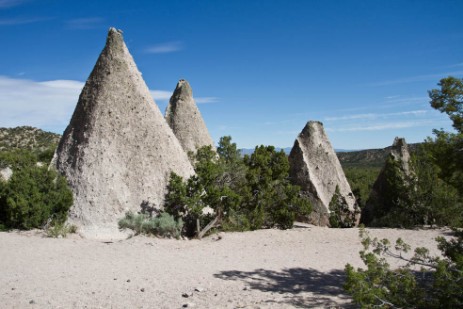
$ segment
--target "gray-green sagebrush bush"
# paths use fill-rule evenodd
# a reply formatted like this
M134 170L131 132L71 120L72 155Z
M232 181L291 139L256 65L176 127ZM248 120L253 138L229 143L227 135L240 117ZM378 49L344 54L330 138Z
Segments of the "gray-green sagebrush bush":
M23 229L42 228L50 219L53 224L61 224L66 220L68 211L73 202L73 197L65 178L44 166L37 166L37 156L26 150L16 150L14 151L0 154L0 165L11 167L13 173L11 177L8 181L0 181L0 224L5 229L15 228Z
M399 238L393 247L388 239L371 238L366 230L360 229L360 235L364 249L360 252L360 256L367 269L355 269L348 263L345 268L346 276L345 290L352 295L354 302L364 308L461 308L463 304L463 231L456 231L455 238L447 240L439 236L436 240L443 257L430 256L428 248L416 248L412 257L406 257L411 248L404 241ZM402 260L406 264L396 269L391 269L384 256L390 257Z
M124 218L118 221L119 228L124 229L132 229L137 234L149 234L158 236L163 237L168 237L179 238L183 227L183 223L181 219L175 220L173 216L165 212L161 212L161 213L155 216L151 216L145 213L135 214L131 212L127 212Z

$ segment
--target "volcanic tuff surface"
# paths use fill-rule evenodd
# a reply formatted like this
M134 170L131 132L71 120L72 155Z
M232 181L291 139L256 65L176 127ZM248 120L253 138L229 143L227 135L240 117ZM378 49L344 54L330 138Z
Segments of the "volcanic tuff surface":
M140 205L146 201L158 207L162 204L170 171L186 177L194 173L187 156L156 105L124 42L121 32L111 27L108 34L106 45L99 57L95 66L83 89L71 120L63 135L54 158L54 163L59 171L66 176L74 194L74 204L71 209L69 221L80 226L79 230L84 236L94 238L117 238L117 220L123 217L126 211L140 211Z
M314 209L310 219L311 223L318 225L329 225L329 205L338 185L341 198L352 214L356 213L357 207L355 198L348 183L338 159L324 130L322 123L315 121L309 121L298 136L296 140L289 156L290 168L290 176L294 184L299 185L312 202Z
M192 90L189 84L186 80L180 80L178 83L166 109L165 118L171 128L178 139L183 148L187 153L190 151L194 152L203 146L210 145L214 147L213 141L209 134L206 126L198 108L193 98Z

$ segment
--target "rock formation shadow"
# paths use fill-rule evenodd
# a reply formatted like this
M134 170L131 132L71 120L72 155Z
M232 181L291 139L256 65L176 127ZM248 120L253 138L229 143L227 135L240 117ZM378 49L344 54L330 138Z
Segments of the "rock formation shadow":
M261 269L257 269L253 271L237 271L239 270L223 271L214 275L217 278L225 280L237 280L245 282L249 288L266 292L285 294L291 294L291 297L284 297L283 303L298 307L308 307L319 306L323 307L352 308L356 307L349 303L345 304L340 304L335 301L334 297L348 300L351 297L345 293L343 289L343 285L345 281L345 275L343 270L335 270L325 273L314 269L294 268L290 268L280 271ZM273 300L268 301L273 303Z

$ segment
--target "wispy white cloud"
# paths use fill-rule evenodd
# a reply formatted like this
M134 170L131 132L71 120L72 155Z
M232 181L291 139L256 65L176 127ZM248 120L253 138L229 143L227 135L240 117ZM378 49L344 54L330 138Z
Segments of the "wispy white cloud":
M215 103L219 102L220 99L216 97L196 97L198 98L194 98L196 103L198 104L202 104Z
M386 98L387 100L396 99L402 96L400 95L394 95L390 96L387 96Z
M463 67L463 62L459 63L453 64L447 66L448 68Z
M281 125L285 124L294 123L294 119L287 119L285 120L269 121L265 121L263 124L267 126Z
M102 25L104 19L100 17L89 17L85 18L81 18L73 19L67 21L67 26L72 29L87 30L96 28Z
M172 95L172 93L171 91L159 90L150 90L152 96L155 101L168 101Z
M68 80L57 80L40 82L23 79L15 79L3 76L0 76L0 105L2 112L0 115L0 125L8 127L23 125L29 125L42 128L55 129L64 129L69 120L78 98L80 92L84 84L83 82Z
M85 83L81 81L71 80L60 80L36 81L19 78L13 78L5 76L0 76L0 127L13 127L21 125L29 125L57 132L62 132L69 121L76 105L81 91ZM170 98L173 92L163 90L149 90L155 101L167 102ZM218 101L218 98L212 97L199 97L197 100L210 103Z
M350 126L335 128L328 127L326 131L333 132L349 132L370 131L378 131L394 129L400 129L425 126L436 123L432 120L421 120L419 121L409 121L395 122L378 124L362 126Z
M179 51L183 49L183 45L182 43L178 41L173 41L175 42L168 42L155 45L146 48L145 51L147 53L159 54L160 53L170 53Z
M0 26L7 26L16 25L27 24L45 21L51 19L47 17L15 17L13 18L0 18Z
M412 111L408 111L389 113L385 113L381 114L377 113L359 114L350 115L335 117L327 117L323 120L328 121L352 120L361 119L367 119L372 120L376 119L387 118L405 116L417 116L426 114L429 111L425 110L414 110Z
M12 7L20 5L26 1L24 0L0 0L0 9Z
M463 75L463 71L453 71L451 72L445 72L437 74L430 74L407 77L384 81L370 83L366 85L369 86L385 86L397 84L400 84L416 82L432 80L436 80L452 75Z
M386 101L386 103L399 103L414 102L421 101L419 102L428 101L429 99L429 97L423 96L416 96L408 97L398 96L394 96L392 97L388 97Z
M406 111L402 112L390 113L386 114L387 117L396 116L406 116L410 115L417 116L426 114L429 111L425 110L415 110L413 111Z
M324 121L335 121L344 120L363 119L374 119L378 117L378 114L368 113L370 114L358 114L343 116L325 117Z

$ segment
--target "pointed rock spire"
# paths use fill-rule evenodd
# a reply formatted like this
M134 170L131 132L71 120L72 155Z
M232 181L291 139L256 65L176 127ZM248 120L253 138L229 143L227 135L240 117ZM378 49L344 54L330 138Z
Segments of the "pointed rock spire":
M329 206L336 192L336 187L339 190L337 198L338 202L342 204L343 210L349 218L343 218L343 220L353 220L352 224L358 223L357 205L356 200L347 181L340 163L336 155L324 130L322 123L317 121L309 121L298 136L291 151L289 156L290 170L290 176L293 183L299 185L303 191L310 199L314 208L309 221L316 225L328 226L330 213Z
M410 158L410 154L407 143L406 144L405 138L403 138L395 137L391 150L390 154L394 157L395 160L401 163L402 170L404 171L407 176L410 176L410 168L409 164Z
M130 54L124 42L121 31L110 28L105 45L83 89L71 120L63 135L53 161L59 171L66 176L74 194L74 204L71 209L69 221L79 226L79 230L87 237L98 238L110 238L117 237L117 222L128 211L138 212L142 204L150 203L158 208L162 206L170 171L186 177L194 173L187 156L172 131L164 120Z
M171 128L185 151L186 152L196 152L197 149L210 144L214 149L214 144L212 139L210 136L204 121L196 104L193 98L192 90L189 84L186 80L180 80L178 83L166 109L165 118Z

